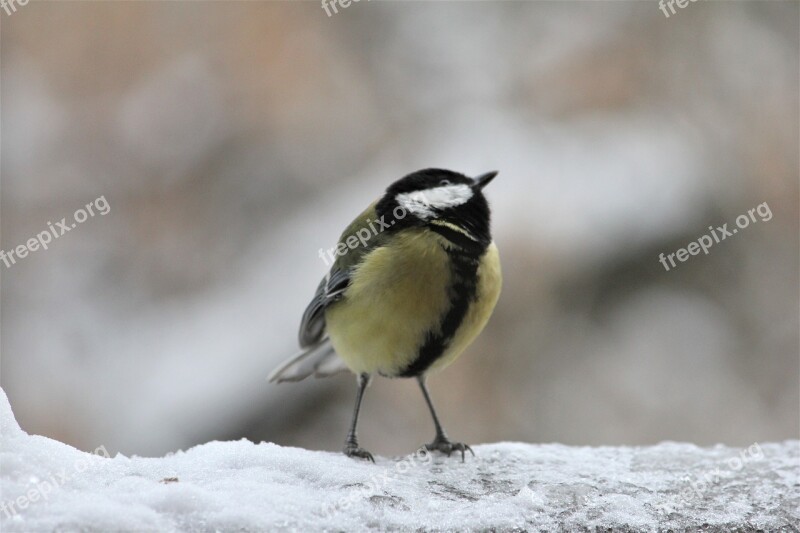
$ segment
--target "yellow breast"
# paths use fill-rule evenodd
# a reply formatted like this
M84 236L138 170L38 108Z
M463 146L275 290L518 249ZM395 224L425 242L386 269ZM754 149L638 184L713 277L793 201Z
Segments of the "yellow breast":
M448 290L451 279L450 259L442 247L444 240L423 229L412 229L398 235L392 245L379 248L371 252L357 268L343 300L325 310L327 330L335 349L354 373L379 373L389 376L397 375L415 359L432 325L437 325L451 305ZM498 299L501 282L499 261L496 247L492 244L484 255L478 269L477 298L470 306L462 324L442 356L430 369L442 368L454 360L484 327Z

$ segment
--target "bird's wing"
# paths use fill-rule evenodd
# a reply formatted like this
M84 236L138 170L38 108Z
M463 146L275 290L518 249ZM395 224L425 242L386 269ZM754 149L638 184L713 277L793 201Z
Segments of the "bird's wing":
M331 303L340 300L350 281L349 270L340 270L334 267L319 284L314 296L304 312L298 335L302 350L274 369L268 378L269 382L299 381L313 374L316 377L327 377L348 370L344 362L335 352L325 330L325 309Z
M328 305L341 299L350 282L350 270L340 270L334 267L319 284L314 296L304 312L298 334L299 341L301 348L308 348L321 342L325 333L325 319L324 312Z
M377 215L375 209L376 202L371 205L354 220L341 235L338 243L346 243L350 237L357 237L359 246L347 245L344 253L338 255L331 269L321 281L303 315L299 329L298 338L302 351L286 361L273 371L269 381L298 381L313 374L319 378L348 370L344 363L335 352L326 333L325 310L331 305L344 298L351 281L351 276L365 255L384 244L386 236L375 230Z

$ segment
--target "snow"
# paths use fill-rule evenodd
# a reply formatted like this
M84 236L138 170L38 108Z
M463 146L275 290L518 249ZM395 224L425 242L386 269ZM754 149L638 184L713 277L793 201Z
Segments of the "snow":
M399 458L376 457L376 464L350 459L337 452L321 452L246 441L212 442L160 458L108 456L102 446L90 454L50 439L25 433L18 426L4 391L0 390L0 478L2 490L0 521L2 532L63 531L123 531L408 530L445 531L478 530L538 530L612 528L617 531L704 527L708 530L797 530L800 520L800 441L757 443L741 448L722 447L700 448L690 444L666 443L648 447L574 447L552 444L499 443L474 446L476 457L459 458L419 453Z

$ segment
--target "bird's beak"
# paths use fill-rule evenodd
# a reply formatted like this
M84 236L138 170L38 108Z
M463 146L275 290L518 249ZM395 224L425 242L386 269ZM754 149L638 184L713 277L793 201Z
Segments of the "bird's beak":
M492 171L473 178L472 188L479 190L482 190L488 183L492 181L498 173L498 171Z

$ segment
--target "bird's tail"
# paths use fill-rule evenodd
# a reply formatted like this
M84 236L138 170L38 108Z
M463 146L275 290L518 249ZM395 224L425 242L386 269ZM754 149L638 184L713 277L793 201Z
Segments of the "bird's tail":
M320 343L306 348L285 361L272 371L268 378L268 382L300 381L311 375L318 378L331 376L349 370L342 359L335 352L329 338L325 337Z

